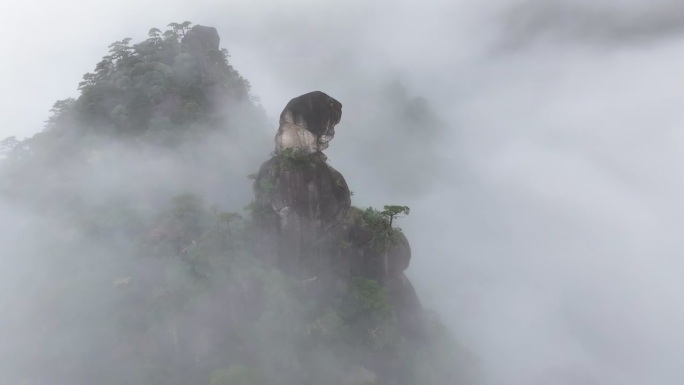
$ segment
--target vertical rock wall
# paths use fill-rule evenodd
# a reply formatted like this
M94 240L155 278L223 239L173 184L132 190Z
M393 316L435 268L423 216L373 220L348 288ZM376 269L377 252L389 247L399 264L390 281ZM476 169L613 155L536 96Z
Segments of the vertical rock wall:
M261 254L285 272L302 280L315 280L325 287L344 288L353 277L362 277L378 281L385 287L402 329L407 337L420 337L422 325L422 308L411 284L403 272L408 268L411 256L410 243L399 230L392 230L393 241L378 245L378 230L365 220L363 210L352 208L349 190L344 177L327 163L327 157L322 153L334 135L334 128L341 118L341 103L322 92L316 91L291 99L281 115L280 126L276 135L274 156L261 166L254 183L255 200L254 207L254 220L263 233L257 245Z

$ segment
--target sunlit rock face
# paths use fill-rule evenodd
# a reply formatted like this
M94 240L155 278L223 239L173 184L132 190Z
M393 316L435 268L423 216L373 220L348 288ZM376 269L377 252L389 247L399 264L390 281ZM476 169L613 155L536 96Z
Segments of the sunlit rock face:
M320 91L314 91L295 98L290 101L280 115L279 128L275 138L275 150L278 154L287 149L293 149L308 154L319 152L327 148L335 133L334 128L340 121L342 104L333 98Z

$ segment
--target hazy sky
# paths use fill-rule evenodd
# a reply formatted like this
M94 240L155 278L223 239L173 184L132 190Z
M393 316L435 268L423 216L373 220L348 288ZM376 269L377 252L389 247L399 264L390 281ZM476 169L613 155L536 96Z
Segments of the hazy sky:
M679 233L684 226L684 108L684 5L675 0L590 1L586 0L384 1L98 1L64 1L2 2L0 18L5 28L0 76L2 91L0 137L32 135L40 129L54 100L74 96L82 74L92 70L111 42L127 37L143 39L149 28L186 20L218 28L222 45L232 53L232 63L251 83L269 115L276 116L289 98L319 88L343 102L343 118L329 152L332 164L344 174L358 204L402 203L412 207L411 215L401 222L415 252L409 273L426 305L440 314L464 344L478 355L490 385L606 385L681 384L684 380L684 307L680 298L684 290L684 240ZM414 96L422 96L446 123L443 141L432 149L440 154L438 180L426 193L412 194L371 183L374 164L359 164L353 151L365 134L347 124L354 116L368 112L362 104L373 103L370 91L398 78ZM414 179L406 174L407 189Z

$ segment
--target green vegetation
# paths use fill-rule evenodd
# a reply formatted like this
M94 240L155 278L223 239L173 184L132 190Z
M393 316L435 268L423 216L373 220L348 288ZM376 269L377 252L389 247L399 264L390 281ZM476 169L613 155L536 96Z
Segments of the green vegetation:
M304 150L296 148L286 148L281 152L280 156L285 160L284 164L286 169L293 170L300 170L305 169L311 166L313 162L312 155L308 153Z
M399 215L409 215L410 209L406 206L390 205L386 205L382 211L369 207L363 210L353 206L347 214L346 221L349 223L361 226L372 231L373 237L370 245L377 251L384 252L388 246L395 244L400 240L401 229L393 226L393 220L402 217Z
M395 218L399 218L401 214L408 215L410 211L409 207L405 206L393 205L385 205L384 210L380 213L385 217L389 218L389 226L391 227Z
M0 141L0 157L4 157L9 156L12 151L19 145L19 142L14 135L9 137L4 139L5 140Z
M150 226L149 235L140 249L140 254L168 261L174 269L168 271L163 295L155 300L155 306L143 311L152 313L142 318L156 321L148 325L150 333L158 321L171 330L170 339L178 338L179 348L183 348L181 338L189 339L185 343L193 345L192 329L187 330L172 321L180 317L192 317L196 303L200 303L204 297L222 287L222 302L232 306L240 302L241 298L249 298L249 306L230 316L226 324L217 325L221 329L228 327L235 332L221 333L222 339L214 341L213 354L230 357L250 345L266 362L258 367L246 368L236 354L237 363L227 369L218 369L213 372L209 384L267 384L281 376L324 375L311 354L324 349L333 361L324 365L340 365L351 368L361 366L370 355L391 352L396 355L403 347L394 312L386 296L386 290L375 281L361 278L353 278L344 294L322 298L304 291L301 283L264 266L245 241L252 237L250 224L236 214L220 212L216 206L207 208L199 197L187 193L174 198L170 207L161 213ZM335 384L345 376L336 379L327 374L328 380ZM230 223L231 231L226 231L226 222ZM141 308L122 311L141 311Z
M348 327L350 332L349 338L360 344L366 344L375 350L396 348L400 338L397 328L394 312L386 297L386 290L376 281L363 278L354 278L351 283L349 293L341 302L339 316Z
M252 104L253 97L249 95L250 85L230 64L228 50L203 47L204 52L195 52L191 44L185 42L184 38L190 31L192 23L186 21L182 23L169 23L169 30L151 29L146 40L134 44L129 37L110 44L108 52L95 67L94 71L85 74L78 87L79 97L60 100L53 105L44 132L23 143L28 146L55 145L56 141L70 133L82 136L79 145L84 146L91 135L103 135L115 138L134 138L166 145L177 145L188 137L224 127L227 122L226 113L238 108L242 111L256 108ZM6 152L11 142L5 142L0 151Z
M248 160L252 148L241 152L241 127L253 128L264 115L253 105L248 83L230 66L227 51L221 49L198 52L184 40L192 31L190 22L171 23L167 31L151 28L148 39L135 44L128 38L110 44L108 53L79 84L79 96L55 102L43 132L23 141L12 137L0 141L0 199L17 207L22 239L16 239L17 260L30 266L16 275L22 278L15 288L22 298L7 309L10 324L22 345L0 358L18 371L15 383L182 385L295 385L376 383L365 379L388 367L412 380L382 381L404 385L416 383L443 384L442 380L431 382L416 373L435 373L433 362L439 355L426 348L425 360L403 338L386 290L376 281L360 278L322 288L319 280L310 285L281 273L259 252L259 234L252 220L269 219L276 215L272 208L249 204L246 216L234 211L245 202L231 183L255 168ZM373 246L382 251L397 240L400 229L393 227L393 221L410 212L407 206L385 206L384 211L351 209L347 221L373 230ZM316 158L292 149L282 152L284 166L294 170L309 168ZM259 194L273 194L277 182L263 178L255 187ZM176 194L186 188L196 188L193 193ZM204 189L207 182L228 180ZM453 363L444 359L439 365L450 368ZM209 197L224 204L210 206ZM362 371L361 380L350 375Z
M183 43L183 38L188 32L191 22L168 24L172 29L162 32L155 28L151 29L147 40L131 45L131 39L127 38L109 45L109 52L96 66L94 72L85 74L79 88L81 95L76 101L68 99L56 103L49 124L55 124L75 114L81 122L111 127L114 132L122 134L139 134L165 126L182 126L199 121L209 124L219 118L213 110L211 97L207 92L208 87L219 87L225 94L245 98L249 91L249 83L238 74L229 64L227 50L208 51L199 57L191 55L190 48ZM76 114L70 113L75 108Z
M252 201L243 208L252 215L250 216L256 220L268 220L274 218L277 214L271 206L260 204L254 201Z
M51 291L46 309L57 308L60 312L49 317L38 309L29 316L56 322L55 336L45 337L54 346L61 346L54 338L77 338L81 351L62 351L54 360L62 367L82 371L84 376L103 375L128 383L179 385L190 383L249 385L326 383L343 384L350 373L363 367L378 354L393 362L411 352L398 330L397 320L384 288L376 281L360 278L353 279L344 292L323 296L309 290L301 281L285 276L265 263L255 251L253 240L255 235L252 223L237 213L224 211L216 205L208 205L198 195L182 194L170 200L168 205L150 217L135 208L102 210L87 227L107 237L118 233L135 247L121 249L92 236L93 246L110 248L112 253L86 253L82 245L61 240L54 246L49 259L58 258L80 266L75 272L65 268ZM32 359L42 359L57 353L49 348L32 352ZM77 299L87 307L68 310ZM92 366L86 367L79 365L87 357Z
M325 310L313 316L307 327L308 332L314 340L320 343L342 343L362 348L360 352L369 348L368 352L396 348L400 339L394 312L386 296L386 290L375 281L363 278L354 278L350 283L346 294L326 304Z
M266 196L270 196L275 190L277 186L276 185L273 181L272 181L268 179L264 178L260 180L258 184L259 190L262 193Z

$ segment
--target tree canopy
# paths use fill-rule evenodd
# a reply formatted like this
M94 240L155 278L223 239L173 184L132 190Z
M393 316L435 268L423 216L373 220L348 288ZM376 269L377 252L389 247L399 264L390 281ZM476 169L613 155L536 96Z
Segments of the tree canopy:
M86 73L78 86L80 96L59 101L53 107L45 129L53 130L62 126L79 127L90 131L94 130L113 135L143 136L153 130L172 130L200 122L206 126L220 126L223 119L222 113L228 104L251 103L249 82L245 79L230 65L228 51L220 49L197 52L191 51L183 39L191 29L192 22L186 21L181 23L170 23L165 31L155 28L150 29L146 40L134 44L131 38L125 38L109 45L107 54L97 63L93 72Z

